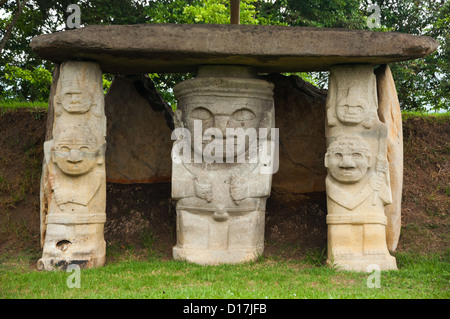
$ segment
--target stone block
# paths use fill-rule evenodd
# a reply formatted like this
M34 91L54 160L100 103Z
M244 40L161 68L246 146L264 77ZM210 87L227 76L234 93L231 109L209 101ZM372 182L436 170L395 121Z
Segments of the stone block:
M401 112L394 81L392 74L388 65L384 65L375 70L377 81L378 105L379 103L378 113L380 120L387 125L388 129L387 142L387 157L389 164L390 184L392 195L392 203L385 207L385 212L387 219L386 236L387 234L387 243L389 250L395 251L399 240L401 227L401 207L403 180L403 142L402 119Z
M141 76L116 76L105 98L105 111L107 119L107 134L106 167L107 181L117 183L150 183L171 182L171 168L170 157L172 145L171 136L171 131L164 117L164 110L159 107L154 100L150 101L140 94L138 88L151 80Z

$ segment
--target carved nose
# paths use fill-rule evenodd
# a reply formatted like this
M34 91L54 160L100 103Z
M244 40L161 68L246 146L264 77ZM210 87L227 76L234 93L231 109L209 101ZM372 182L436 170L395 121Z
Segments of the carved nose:
M362 104L362 100L361 93L358 87L352 87L348 89L347 94L346 100L346 104L348 107L348 112L355 113L357 113Z
M82 156L80 151L78 150L71 150L67 159L67 161L74 163L76 163L82 161Z
M223 136L225 136L226 132L226 129L228 125L229 116L215 116L215 120L214 121L215 127L222 131Z
M72 94L71 97L71 104L79 104L81 100L81 98L80 94Z
M341 164L340 163L339 167L344 168L355 168L356 166L354 162L351 157L352 156L345 156L344 154Z

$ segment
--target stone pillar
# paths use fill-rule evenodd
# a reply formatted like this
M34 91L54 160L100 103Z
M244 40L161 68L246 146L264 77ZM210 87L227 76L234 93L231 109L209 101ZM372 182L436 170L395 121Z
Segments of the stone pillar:
M368 271L367 267L372 264L378 265L381 270L396 269L396 260L389 253L386 241L386 229L387 219L384 212L384 207L392 202L387 155L387 126L379 120L377 113L378 108L376 79L372 66L366 65L334 66L330 71L326 116L327 152L325 156L325 166L329 172L326 178L328 239L328 263L345 270Z
M101 267L105 261L105 244L103 230L106 219L106 186L104 158L105 154L106 117L104 111L104 101L102 83L102 72L96 63L68 61L61 64L53 103L54 112L52 138L44 143L44 159L41 186L41 243L43 247L43 256L38 262L38 268L47 270L64 269L70 264L77 264L82 268Z
M177 201L177 244L173 249L174 258L202 264L237 263L254 260L263 253L264 245L265 207L267 198L270 194L272 177L275 168L273 139L269 135L274 124L273 84L258 78L251 68L232 66L206 66L200 68L197 78L182 82L174 87L174 92L178 102L175 118L175 128L172 139L176 139L172 152L172 198ZM268 139L264 139L264 129L267 134ZM260 156L267 150L266 156ZM239 133L245 132L247 137Z

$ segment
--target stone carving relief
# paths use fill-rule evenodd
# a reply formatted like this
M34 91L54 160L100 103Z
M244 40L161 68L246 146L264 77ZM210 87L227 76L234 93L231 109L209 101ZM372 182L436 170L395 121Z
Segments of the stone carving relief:
M71 263L78 264L82 267L94 267L103 265L105 260L105 242L103 238L103 227L106 220L105 208L106 200L106 182L104 161L105 153L105 138L106 120L103 109L102 72L96 63L71 61L61 64L54 103L55 115L52 134L53 139L44 143L44 154L43 175L41 184L41 242L43 246L43 256L38 262L38 268L48 270L67 267Z
M362 126L367 129L370 129L377 118L377 92L375 75L371 70L372 66L362 66L360 67L334 67L330 74L327 101L327 123L329 127L339 127L337 123L351 127Z
M386 228L387 220L383 208L392 202L389 175L389 165L387 159L387 126L378 120L377 109L376 79L371 66L359 65L361 66L343 66L332 68L330 76L330 88L327 100L327 123L326 127L327 145L327 152L325 156L325 166L328 171L326 182L328 217L328 262L346 270L367 271L368 265L377 264L383 270L396 269L396 260L389 253L386 242Z
M272 174L262 173L264 166L268 164L259 157L255 161L251 161L251 154L257 154L261 147L261 138L241 140L235 136L230 135L230 129L259 132L260 128L271 129L274 123L273 85L250 74L248 68L234 67L203 67L200 71L197 78L182 82L173 89L178 102L175 124L177 128L185 128L190 133L188 146L192 152L182 160L179 156L179 143L186 143L186 136L174 142L172 177L172 198L177 201L177 244L173 250L174 258L204 264L235 263L253 260L263 252L264 246L265 204L271 189ZM273 147L270 139L265 143L267 150ZM227 146L232 152L226 153ZM239 158L245 159L240 163Z
M61 71L58 80L54 102L54 107L55 117L53 127L53 135L57 135L68 126L77 126L81 124L91 128L98 141L102 141L106 135L106 119L104 109L104 102L102 78L102 73L99 67L92 63L88 62L65 61L61 66Z

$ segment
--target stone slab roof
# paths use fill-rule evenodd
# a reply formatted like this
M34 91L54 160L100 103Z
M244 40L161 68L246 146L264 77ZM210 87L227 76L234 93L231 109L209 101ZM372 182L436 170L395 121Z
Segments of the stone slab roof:
M58 63L67 60L89 60L98 62L103 72L129 74L151 72L162 72L173 73L196 72L198 65L211 64L247 65L255 67L258 72L291 72L328 70L332 65L355 63L382 64L424 57L437 49L439 42L429 37L392 32L377 32L357 30L277 26L186 24L141 24L137 25L92 25L87 27L38 36L32 39L31 48L44 59Z

